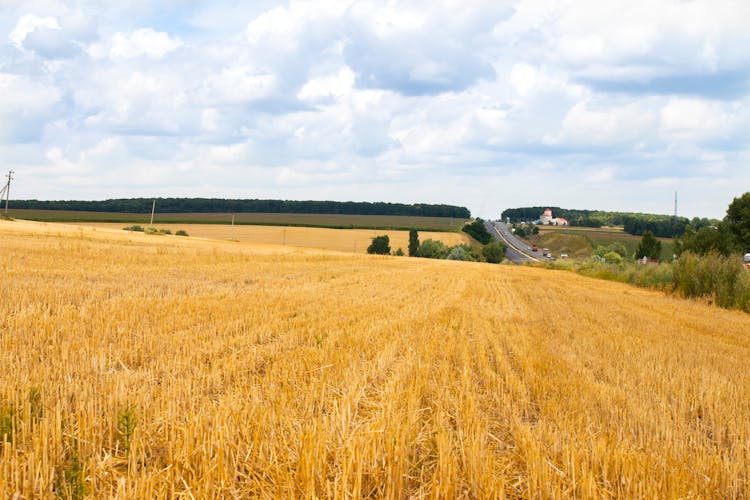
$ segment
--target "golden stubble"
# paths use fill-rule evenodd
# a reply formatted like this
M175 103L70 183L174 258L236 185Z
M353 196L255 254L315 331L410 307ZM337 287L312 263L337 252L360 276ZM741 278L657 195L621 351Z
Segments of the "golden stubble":
M750 316L652 292L563 272L482 264L359 255L118 233L45 224L0 222L0 427L9 433L0 450L0 497L95 497L142 498L177 497L422 497L441 498L744 497L748 493L750 434Z

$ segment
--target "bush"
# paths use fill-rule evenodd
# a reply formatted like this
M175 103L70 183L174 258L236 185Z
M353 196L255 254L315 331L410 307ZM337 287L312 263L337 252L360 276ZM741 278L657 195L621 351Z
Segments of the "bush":
M608 252L602 256L607 264L621 264L623 260L623 256L616 252L612 251L611 251L609 252Z
M570 260L560 260L546 264L546 267L569 270L594 278L631 284L643 287L662 290L671 289L672 285L672 264L657 264L641 265L623 260L621 264L611 264L606 262L601 258L596 256L583 262L577 262Z
M139 232L144 232L144 228L142 226L138 225L132 225L134 226L130 226L123 228L123 230Z
M505 257L506 248L505 245L499 242L493 242L488 244L483 247L482 252L485 258L488 263L501 263Z
M420 244L416 256L426 258L441 259L448 255L449 250L443 242L430 239L427 239Z
M466 250L461 246L452 247L446 257L447 260L465 261L469 260Z
M378 254L385 255L390 254L391 249L389 243L389 237L385 235L373 237L371 245L367 249L367 254Z
M396 256L403 256L405 255L402 249L400 248L398 248L394 254Z
M186 231L182 230L177 230L175 233L176 236L189 236L189 235Z
M593 254L603 258L605 258L605 255L609 253L617 253L620 257L625 258L628 256L628 252L626 248L623 244L616 242L609 245L598 245L594 251Z
M154 234L158 234L158 230L156 228L152 227L148 227L146 228L145 229L145 234L153 235Z
M750 313L750 275L741 263L741 256L737 255L725 257L717 252L710 252L705 256L701 257L689 252L683 252L678 261L674 262L673 284L675 291L684 297L709 298L722 308L738 308Z
M170 235L172 234L170 230L168 229L160 229L157 231L161 234Z

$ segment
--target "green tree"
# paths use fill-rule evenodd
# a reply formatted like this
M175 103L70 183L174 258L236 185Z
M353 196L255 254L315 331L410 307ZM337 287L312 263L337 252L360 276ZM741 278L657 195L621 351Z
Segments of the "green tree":
M367 254L381 254L385 255L390 254L391 249L389 243L389 236L385 235L373 237L371 245L367 249Z
M706 226L696 230L692 225L688 226L683 236L675 241L675 252L678 256L685 252L690 252L697 255L706 255L712 252L717 252L722 255L727 256L732 252L732 235L729 231L727 224L723 222L715 226Z
M482 252L485 258L488 263L501 263L505 257L506 246L500 242L495 241L488 244L483 247Z
M473 222L466 224L461 230L465 232L471 236L476 240L483 244L489 243L492 239L492 237L485 226L484 221L480 218L476 218Z
M661 255L661 251L662 247L661 242L656 239L651 231L646 230L643 233L641 241L636 251L636 258L640 258L645 257L651 260L658 260Z
M732 234L739 249L744 252L750 251L750 192L746 192L740 197L734 198L728 207L725 219L724 220L730 233Z
M416 229L411 229L409 232L409 241L408 252L409 256L417 256L418 251L420 246L418 232Z

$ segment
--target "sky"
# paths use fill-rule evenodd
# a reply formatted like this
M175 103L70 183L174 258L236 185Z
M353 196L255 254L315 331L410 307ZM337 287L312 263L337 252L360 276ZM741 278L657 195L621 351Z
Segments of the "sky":
M672 213L677 190L679 215L722 218L730 201L750 189L750 3L746 0L691 0L348 1L131 0L125 3L97 0L0 0L0 174L15 170L11 199L102 199L124 197L184 197L259 198L443 203L467 206L475 216L497 218L504 208L545 205L584 209Z

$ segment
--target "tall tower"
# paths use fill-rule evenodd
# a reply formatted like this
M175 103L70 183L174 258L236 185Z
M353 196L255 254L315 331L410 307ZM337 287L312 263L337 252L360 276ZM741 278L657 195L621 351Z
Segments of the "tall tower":
M675 189L674 206L674 216L675 220L676 220L678 216L677 201L677 192Z

